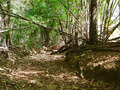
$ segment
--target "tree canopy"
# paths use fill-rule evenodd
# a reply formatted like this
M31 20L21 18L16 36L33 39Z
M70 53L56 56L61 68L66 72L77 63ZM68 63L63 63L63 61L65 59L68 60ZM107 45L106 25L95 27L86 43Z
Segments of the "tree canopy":
M100 0L93 2L95 1L83 0L15 0L17 1L11 0L1 0L0 3L0 12L1 28L0 28L2 33L5 33L6 37L6 41L9 41L9 44L16 45L22 45L29 48L36 47L40 47L43 45L52 45L61 40L61 39L65 41L66 42L70 40L71 39L75 40L75 33L76 33L78 40L77 39L78 44L84 40L82 39L86 39L90 42L104 41L105 42L109 41L110 38L114 31L116 31L117 36L119 32L120 31L117 31L120 24L119 17L120 16L119 11L119 7L120 5L119 0Z

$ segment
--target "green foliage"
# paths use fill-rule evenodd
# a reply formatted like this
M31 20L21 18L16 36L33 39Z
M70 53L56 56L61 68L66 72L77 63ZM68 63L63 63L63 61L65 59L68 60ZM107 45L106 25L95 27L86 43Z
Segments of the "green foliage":
M35 0L33 3L34 7L32 6L29 10L25 11L27 12L26 15L29 16L37 18L40 18L37 20L42 20L38 22L41 22L43 20L44 21L50 19L52 19L57 16L56 15L60 16L58 15L63 14L59 12L61 12L59 9L59 5L58 1L53 1L39 0ZM58 11L55 11L56 10Z
M85 33L82 32L88 32L88 25L89 19L88 21L89 13L89 1L87 0L11 0L11 10L12 12L21 16L29 20L33 21L37 23L40 23L44 25L49 26L56 29L56 31L54 30L49 30L50 40L51 40L50 43L56 43L59 38L60 40L60 37L58 33L59 23L60 25L59 20L61 21L63 31L71 34L72 31L73 36L76 31L77 31L79 35L77 36L81 36ZM27 21L12 17L11 21L13 24L13 28L20 28L20 29L14 30L10 32L9 32L12 38L13 43L16 45L21 45L35 47L39 47L44 44L44 42L46 38L45 33L46 35L46 29L38 26L36 25L34 25ZM117 4L119 0L108 0L111 2L107 2L106 0L98 0L98 20L99 24L98 26L100 30L101 34L104 30L107 32L108 32L112 25L118 22L118 19L119 15L117 15L115 20L111 20L114 19L111 17L115 16L115 10L117 6ZM7 10L7 6L8 8L6 1L8 0L0 0L2 7L6 10ZM30 34L35 31L36 31L36 34ZM27 28L23 29L22 28L26 27ZM106 38L106 36L108 35L104 34ZM65 38L68 38L66 35ZM13 14L12 14L13 16L15 15ZM108 18L105 17L109 16L108 17ZM6 29L6 28L7 27L3 28ZM100 27L101 25L101 29Z

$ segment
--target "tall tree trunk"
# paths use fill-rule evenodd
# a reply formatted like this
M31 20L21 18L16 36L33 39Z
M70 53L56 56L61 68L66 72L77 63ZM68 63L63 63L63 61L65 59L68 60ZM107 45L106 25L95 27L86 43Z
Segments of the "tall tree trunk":
M97 44L98 42L98 38L97 25L97 0L91 0L90 9L90 29L89 33L90 39L90 44Z
M50 36L50 32L53 30L51 29L43 29L45 30L44 33L44 38L45 36L44 40L45 38L44 46L49 46ZM50 26L53 28L55 20L53 20Z
M49 45L50 35L50 31L51 30L45 29L45 34L44 32L45 38L44 46L48 46Z
M6 42L7 46L12 45L12 43L10 38L10 34L9 31L6 35ZM11 11L11 0L7 0L7 9L10 14ZM7 25L10 29L11 27L11 16L8 15Z

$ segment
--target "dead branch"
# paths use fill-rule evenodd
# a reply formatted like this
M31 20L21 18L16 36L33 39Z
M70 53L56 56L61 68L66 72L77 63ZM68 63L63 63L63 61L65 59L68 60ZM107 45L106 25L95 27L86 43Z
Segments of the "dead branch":
M120 39L120 36L109 40L107 41L111 41Z
M32 27L30 26L28 27L19 28L15 28L4 30L0 30L0 33L7 32L7 31L20 30L21 29L22 30Z
M109 32L109 33L106 38L107 41L108 39L115 30L120 24L120 20L119 23L114 26Z

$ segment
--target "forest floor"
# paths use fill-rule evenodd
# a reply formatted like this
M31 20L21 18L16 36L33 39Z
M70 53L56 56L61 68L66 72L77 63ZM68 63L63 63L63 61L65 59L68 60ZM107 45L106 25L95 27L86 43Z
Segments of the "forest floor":
M70 69L65 60L64 61L65 57L64 55L56 55L42 54L39 53L27 56L15 61L14 63L5 59L0 58L0 90L120 90L120 87L114 85L114 83L108 84L110 83L105 83L101 81L96 81L92 80L82 79L76 75L76 72L78 71L72 71L74 70ZM106 55L101 54L104 52L100 52L102 53L98 56L103 58L101 59L108 57L106 53ZM109 56L110 55L114 56L118 53L107 52ZM120 52L119 54L118 57L120 54Z

